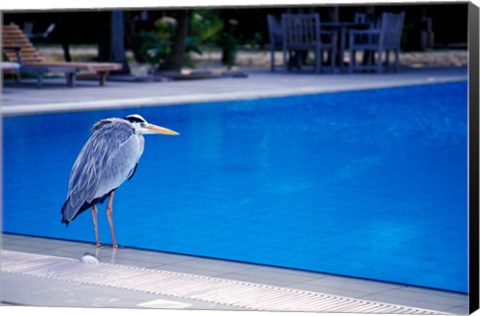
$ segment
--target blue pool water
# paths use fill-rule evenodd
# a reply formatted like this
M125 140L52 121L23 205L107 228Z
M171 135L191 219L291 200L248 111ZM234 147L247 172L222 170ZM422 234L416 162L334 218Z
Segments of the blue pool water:
M5 118L3 123L4 187L4 232L25 234L94 242L94 234L90 212L83 213L67 228L60 223L60 210L66 195L71 167L79 151L88 137L90 126L100 118L139 113L151 122L179 131L182 136L174 137L147 135L145 151L134 178L119 188L115 196L114 215L118 241L121 245L330 273L463 292L467 291L467 82L316 95L165 107L43 115ZM103 204L99 218L100 239L105 243L111 242Z

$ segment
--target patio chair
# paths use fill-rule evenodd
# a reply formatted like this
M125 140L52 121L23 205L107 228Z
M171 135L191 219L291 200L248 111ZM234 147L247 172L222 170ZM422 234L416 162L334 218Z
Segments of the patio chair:
M271 67L271 71L274 72L275 70L275 50L283 50L283 33L282 26L274 16L269 14L267 15L267 19L269 34L269 38L270 42L268 46L270 50Z
M102 87L105 83L107 74L111 71L115 71L121 69L122 65L115 63L78 62L64 62L46 61L35 48L27 37L16 24L3 25L2 36L4 55L8 61L15 62L21 65L20 70L21 73L32 73L37 75L37 86L42 86L43 76L47 73L61 73L65 74L68 86L75 86L76 73L84 71L97 73L99 79L99 83Z
M283 54L284 66L288 71L287 55L289 51L295 51L295 52L312 50L314 52L315 60L315 72L319 73L321 69L324 50L331 50L331 70L334 71L337 45L337 34L333 31L325 31L321 30L320 18L319 14L282 14L282 25L284 37L283 40ZM328 40L322 40L328 38Z
M366 23L367 21L367 14L363 13L356 12L354 16L354 23Z
M349 31L349 42L350 58L349 71L352 72L355 70L373 70L379 73L382 73L384 69L383 60L383 52L386 51L385 60L385 65L387 69L390 67L389 60L390 51L393 51L395 55L395 62L394 69L397 73L399 69L399 62L400 42L405 14L404 12L399 14L389 13L383 13L380 20L380 25L375 28L367 30L353 30ZM367 64L357 65L356 62L355 55L357 50L376 52L376 60L374 60L373 64Z

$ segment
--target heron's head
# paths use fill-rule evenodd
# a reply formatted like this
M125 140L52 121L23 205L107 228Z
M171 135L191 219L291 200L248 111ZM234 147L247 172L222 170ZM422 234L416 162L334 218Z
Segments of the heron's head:
M148 123L141 115L137 114L133 114L126 116L124 119L132 124L137 133L142 134L156 134L175 135L179 135L179 133L169 129L163 127Z

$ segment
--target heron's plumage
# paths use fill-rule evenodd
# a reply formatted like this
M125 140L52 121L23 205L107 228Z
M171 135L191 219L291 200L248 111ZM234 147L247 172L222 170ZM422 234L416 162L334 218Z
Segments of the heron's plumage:
M98 202L102 202L110 193L118 188L127 178L131 177L143 152L144 144L144 139L142 135L136 132L132 124L127 120L116 118L108 118L100 121L93 125L91 135L82 149L75 162L71 172L67 199L62 209L62 222L67 224L74 219L82 212Z

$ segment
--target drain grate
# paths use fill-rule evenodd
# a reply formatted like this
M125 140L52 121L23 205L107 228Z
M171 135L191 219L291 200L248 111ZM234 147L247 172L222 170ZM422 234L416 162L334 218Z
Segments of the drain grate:
M37 277L124 289L218 304L245 309L271 311L335 312L356 313L431 314L446 314L441 312L391 304L363 300L320 293L247 282L189 274L105 263L91 264L86 264L74 259L13 251L1 250L1 256L2 262L0 271Z

